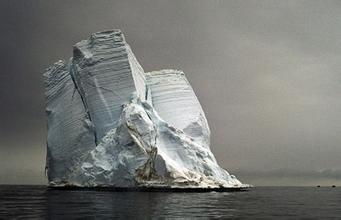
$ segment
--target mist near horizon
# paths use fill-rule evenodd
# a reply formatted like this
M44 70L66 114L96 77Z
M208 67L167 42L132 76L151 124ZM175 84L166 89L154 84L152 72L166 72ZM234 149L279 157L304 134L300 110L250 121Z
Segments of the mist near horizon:
M119 28L125 33L125 37L145 71L177 67L184 71L203 107L211 129L211 148L220 165L246 183L258 185L341 185L341 135L340 63L341 49L341 4L337 1L261 1L179 1L158 1L154 0L128 1L16 1L4 1L0 3L2 33L0 37L2 53L0 59L2 69L0 76L0 184L46 184L44 173L46 149L46 123L43 73L47 67L62 58L66 61L71 55L71 46L83 39L87 39L91 33L108 29Z

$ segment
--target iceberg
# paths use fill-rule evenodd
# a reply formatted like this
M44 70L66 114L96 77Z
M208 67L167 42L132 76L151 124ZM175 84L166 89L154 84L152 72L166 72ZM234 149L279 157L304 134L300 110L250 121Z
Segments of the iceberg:
M89 39L75 44L73 48L73 56L68 63L58 61L44 72L47 120L48 124L46 168L50 187L100 187L136 189L242 189L250 186L243 184L235 177L219 166L210 149L210 131L206 117L198 99L185 75L182 71L169 69L145 73L119 29L93 33Z

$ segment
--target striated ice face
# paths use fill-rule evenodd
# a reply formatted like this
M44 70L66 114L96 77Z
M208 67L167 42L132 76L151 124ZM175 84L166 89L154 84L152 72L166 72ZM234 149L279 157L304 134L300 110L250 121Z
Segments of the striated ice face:
M61 61L59 61L49 68L44 75L46 88L46 99L47 105L46 110L48 118L47 151L47 155L48 177L50 181L59 182L57 183L67 182L69 177L74 171L83 161L84 153L92 150L95 145L95 138L92 123L89 119L87 112L83 104L82 99L71 78L69 65Z
M166 121L171 125L183 131L192 138L199 144L205 147L209 147L210 141L210 132L208 124L201 106L193 90L182 71L174 70L163 70L146 73L147 83L151 91L152 105L159 114L162 119Z
M48 69L45 74L48 126L47 149L47 168L49 181L51 186L60 186L69 185L89 187L99 186L122 187L189 187L193 188L244 187L236 178L220 167L210 149L210 131L205 115L197 98L184 73L177 70L164 70L145 73L135 57L120 30L111 30L92 34L88 40L83 40L75 45L73 57L67 65L61 60Z

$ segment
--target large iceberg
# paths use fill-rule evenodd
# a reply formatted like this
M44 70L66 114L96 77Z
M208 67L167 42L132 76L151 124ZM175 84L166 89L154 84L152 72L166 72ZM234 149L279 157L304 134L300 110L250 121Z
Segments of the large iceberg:
M59 61L46 70L44 75L45 79L46 91L48 126L46 167L50 186L102 187L125 188L212 189L237 189L248 187L219 166L210 149L210 131L205 115L197 98L184 73L178 70L163 70L146 73L138 62L120 30L110 30L92 34L88 40L84 40L74 45L73 50L73 56L68 63Z

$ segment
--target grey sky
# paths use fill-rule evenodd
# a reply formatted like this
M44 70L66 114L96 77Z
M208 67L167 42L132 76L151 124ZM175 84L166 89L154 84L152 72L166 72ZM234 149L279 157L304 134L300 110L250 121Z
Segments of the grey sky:
M191 0L81 1L33 1L5 0L0 2L0 43L0 183L45 183L44 173L46 130L42 74L45 68L60 59L68 59L72 53L72 45L88 36L93 32L115 28L122 29L137 58L146 71L168 68L182 69L186 74L205 110L212 132L212 149L219 163L247 182L259 184L292 184L341 183L341 98L341 1L255 1Z

